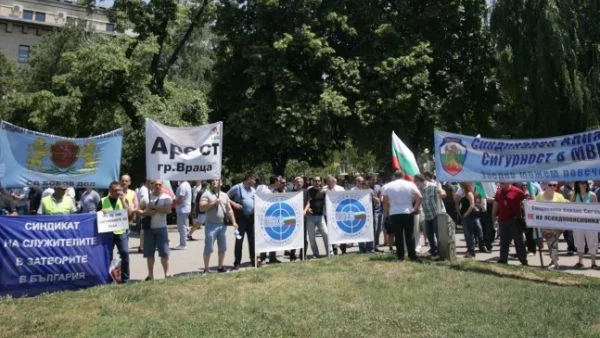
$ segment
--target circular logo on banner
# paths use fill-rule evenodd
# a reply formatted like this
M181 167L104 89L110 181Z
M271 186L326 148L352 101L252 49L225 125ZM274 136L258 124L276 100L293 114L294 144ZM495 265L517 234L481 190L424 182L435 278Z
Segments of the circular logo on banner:
M267 239L273 242L285 242L291 238L297 227L296 213L292 207L288 203L282 202L273 203L266 211L265 216L265 232L268 236Z
M366 224L367 217L366 210L362 204L357 199L347 198L340 201L336 209L336 223L338 228L345 233L351 235L355 235L359 234Z

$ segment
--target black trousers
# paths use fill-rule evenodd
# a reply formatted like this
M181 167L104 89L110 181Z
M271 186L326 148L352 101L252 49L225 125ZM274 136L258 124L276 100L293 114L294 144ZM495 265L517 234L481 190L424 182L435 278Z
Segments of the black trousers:
M245 215L240 211L236 211L235 214L236 220L238 224L238 230L241 236L241 240L236 238L234 254L234 266L237 266L241 264L242 253L242 249L244 238L247 237L248 241L250 261L253 266L255 262L255 254L254 231L254 215Z
M405 254L404 244L406 243L406 247L408 252L408 257L413 260L417 259L415 248L414 235L413 237L414 218L414 214L396 214L394 215L390 215L390 219L392 227L395 233L395 241L397 257L402 260Z
M516 250L519 260L523 263L527 263L527 255L525 245L523 239L523 234L519 228L517 221L513 219L508 221L499 223L500 241L500 255L499 260L502 262L508 262L508 256L510 243L514 240Z

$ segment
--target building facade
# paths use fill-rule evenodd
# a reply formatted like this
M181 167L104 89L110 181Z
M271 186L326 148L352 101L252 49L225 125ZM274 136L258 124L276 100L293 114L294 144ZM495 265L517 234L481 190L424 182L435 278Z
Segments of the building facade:
M69 23L77 23L92 31L100 32L114 34L114 25L108 21L103 8L90 13L83 7L77 5L77 0L0 0L0 50L7 58L20 64L26 64L32 48L39 43L44 35Z

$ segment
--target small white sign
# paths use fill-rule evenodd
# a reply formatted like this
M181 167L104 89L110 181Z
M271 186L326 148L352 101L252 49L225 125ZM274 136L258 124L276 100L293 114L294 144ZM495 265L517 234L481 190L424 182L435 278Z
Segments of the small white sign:
M97 216L98 232L101 233L113 232L119 230L126 230L129 228L128 213L126 209L119 209L121 210L107 211L101 211L97 212Z

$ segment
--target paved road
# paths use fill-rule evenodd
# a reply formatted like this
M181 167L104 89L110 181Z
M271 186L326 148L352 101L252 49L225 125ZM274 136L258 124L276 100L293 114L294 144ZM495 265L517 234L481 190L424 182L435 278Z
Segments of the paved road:
M175 275L198 274L203 270L204 229L194 232L195 241L188 241L187 250L171 250L171 273ZM561 242L559 246L560 254L559 262L561 266L560 271L567 273L581 274L600 278L600 270L593 270L589 268L590 263L588 256L584 261L586 268L581 270L572 268L577 261L576 256L566 256L566 243ZM139 238L131 237L129 241L130 249L131 280L143 280L147 275L146 263L141 254L137 253ZM225 267L232 268L234 257L233 252L235 240L232 227L227 233L228 245L225 260ZM499 257L497 240L491 254L477 253L476 259L482 261L495 262ZM456 234L457 255L460 260L465 252L465 243L463 234ZM175 227L171 226L169 231L170 245L172 249L179 245L179 236ZM242 270L251 268L249 263L247 245L245 240L242 262ZM529 265L541 269L539 254L528 257ZM160 279L164 277L158 258L155 264L155 278ZM216 271L217 260L216 251L211 257L211 271ZM299 262L288 263L288 258L283 256L283 252L278 252L278 259L287 264L299 264ZM543 253L544 265L547 266L550 261L546 248ZM347 250L349 254L357 253L359 248L355 245ZM317 238L321 253L325 252L321 238ZM520 265L519 260L511 259L508 264ZM428 248L424 246L420 250L425 253ZM511 246L510 253L515 253L514 247ZM115 250L115 258L118 256ZM387 248L380 248L387 251Z

